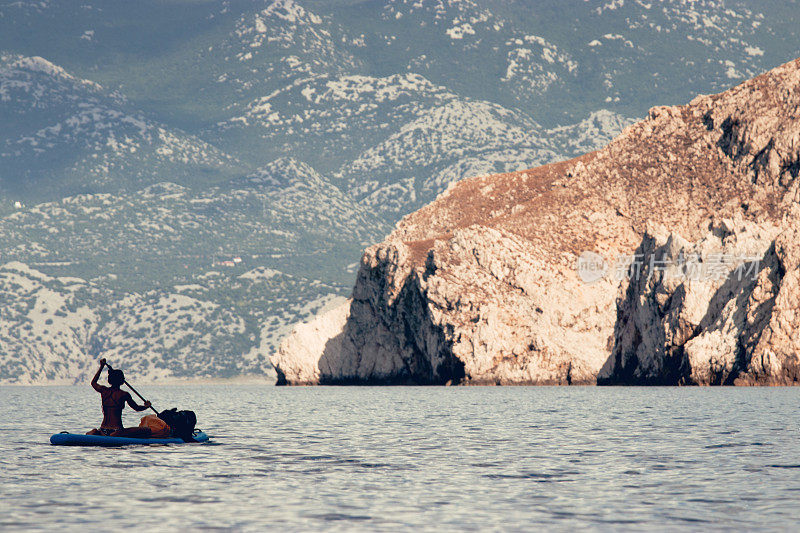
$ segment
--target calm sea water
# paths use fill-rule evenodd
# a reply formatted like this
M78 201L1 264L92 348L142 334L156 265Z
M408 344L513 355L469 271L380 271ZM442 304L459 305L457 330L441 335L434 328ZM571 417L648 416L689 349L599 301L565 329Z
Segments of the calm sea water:
M47 442L50 434L63 430L84 431L100 423L99 396L88 387L0 387L0 530L51 530L213 528L240 530L497 530L594 528L599 529L797 529L800 518L800 389L594 388L350 388L289 388L214 385L139 388L158 407L193 408L199 415L199 425L212 436L212 444L135 447L119 449L53 447ZM128 412L125 424L135 425L139 417Z

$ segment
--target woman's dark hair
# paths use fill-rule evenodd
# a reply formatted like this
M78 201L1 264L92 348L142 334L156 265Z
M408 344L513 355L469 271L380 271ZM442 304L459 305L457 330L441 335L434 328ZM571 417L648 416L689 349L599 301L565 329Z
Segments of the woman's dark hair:
M108 376L108 382L113 386L121 386L125 381L124 374L122 370L115 369L109 371Z

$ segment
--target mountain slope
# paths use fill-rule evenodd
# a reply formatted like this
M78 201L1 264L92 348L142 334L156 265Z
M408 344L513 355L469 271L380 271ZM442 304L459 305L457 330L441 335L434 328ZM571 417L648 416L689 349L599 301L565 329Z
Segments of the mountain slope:
M106 357L145 380L229 377L245 374L269 376L272 372L265 355L273 350L292 323L321 311L341 298L335 295L341 288L267 269L208 271L190 284L139 292L123 292L78 278L49 276L17 261L0 265L0 296L5 304L0 313L0 374L2 382L21 384L86 382L95 371L97 358Z
M281 158L250 175L198 191L172 183L159 183L133 193L79 195L20 209L0 219L0 231L4 236L1 296L8 304L0 315L0 381L16 383L67 382L83 379L97 357L110 357L148 379L179 377L227 377L240 374L270 374L268 357L292 323L308 318L345 294L351 274L348 269L366 244L386 234L386 227L309 166L294 160Z
M81 195L20 210L0 220L0 229L4 236L4 259L63 264L60 270L91 279L112 276L115 287L146 288L155 281L174 283L210 267L215 261L236 256L247 256L259 266L270 266L302 275L320 276L329 280L343 280L344 269L358 254L363 244L384 234L386 228L377 219L358 206L308 166L289 159L275 161L246 178L240 178L200 191L169 183L156 184L134 193L119 195L105 194Z

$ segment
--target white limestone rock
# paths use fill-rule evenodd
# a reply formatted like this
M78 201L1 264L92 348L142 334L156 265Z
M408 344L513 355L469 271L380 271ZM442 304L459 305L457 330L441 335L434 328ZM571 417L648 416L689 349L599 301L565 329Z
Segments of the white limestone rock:
M476 226L457 231L451 240L436 242L423 267L411 267L412 250L402 243L390 242L372 248L366 252L351 303L296 328L272 360L286 384L342 382L501 384L553 384L592 383L607 355L604 347L613 329L612 317L598 313L600 303L614 299L615 285L607 280L586 287L570 272L572 278L526 254L524 241L493 229Z
M796 384L800 379L800 345L796 333L798 326L800 249L796 224L783 231L773 226L726 220L698 242L691 244L673 234L647 232L639 249L644 263L642 277L632 280L619 304L613 354L599 375L600 383L619 384L687 384L710 385L735 384ZM696 254L701 258L702 275L695 280L685 277L686 265L680 273L670 269L654 271L652 265L664 260L675 263L681 255L688 257ZM727 263L719 262L720 257L732 260Z

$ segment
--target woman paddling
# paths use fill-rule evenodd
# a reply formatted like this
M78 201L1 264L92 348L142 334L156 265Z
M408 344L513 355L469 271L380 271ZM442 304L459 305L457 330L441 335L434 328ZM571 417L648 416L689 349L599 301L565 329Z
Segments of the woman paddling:
M98 380L103 369L106 365L106 359L100 359L100 367L91 382L92 387L101 394L104 418L100 428L91 430L87 435L98 435L118 437L149 437L154 436L153 431L150 427L123 428L122 421L122 412L126 403L136 411L143 411L151 407L150 401L145 401L144 405L138 405L128 392L121 390L121 385L125 383L124 373L120 370L116 369L109 370L108 377L109 387L98 384ZM168 432L168 426L159 420L166 427Z

